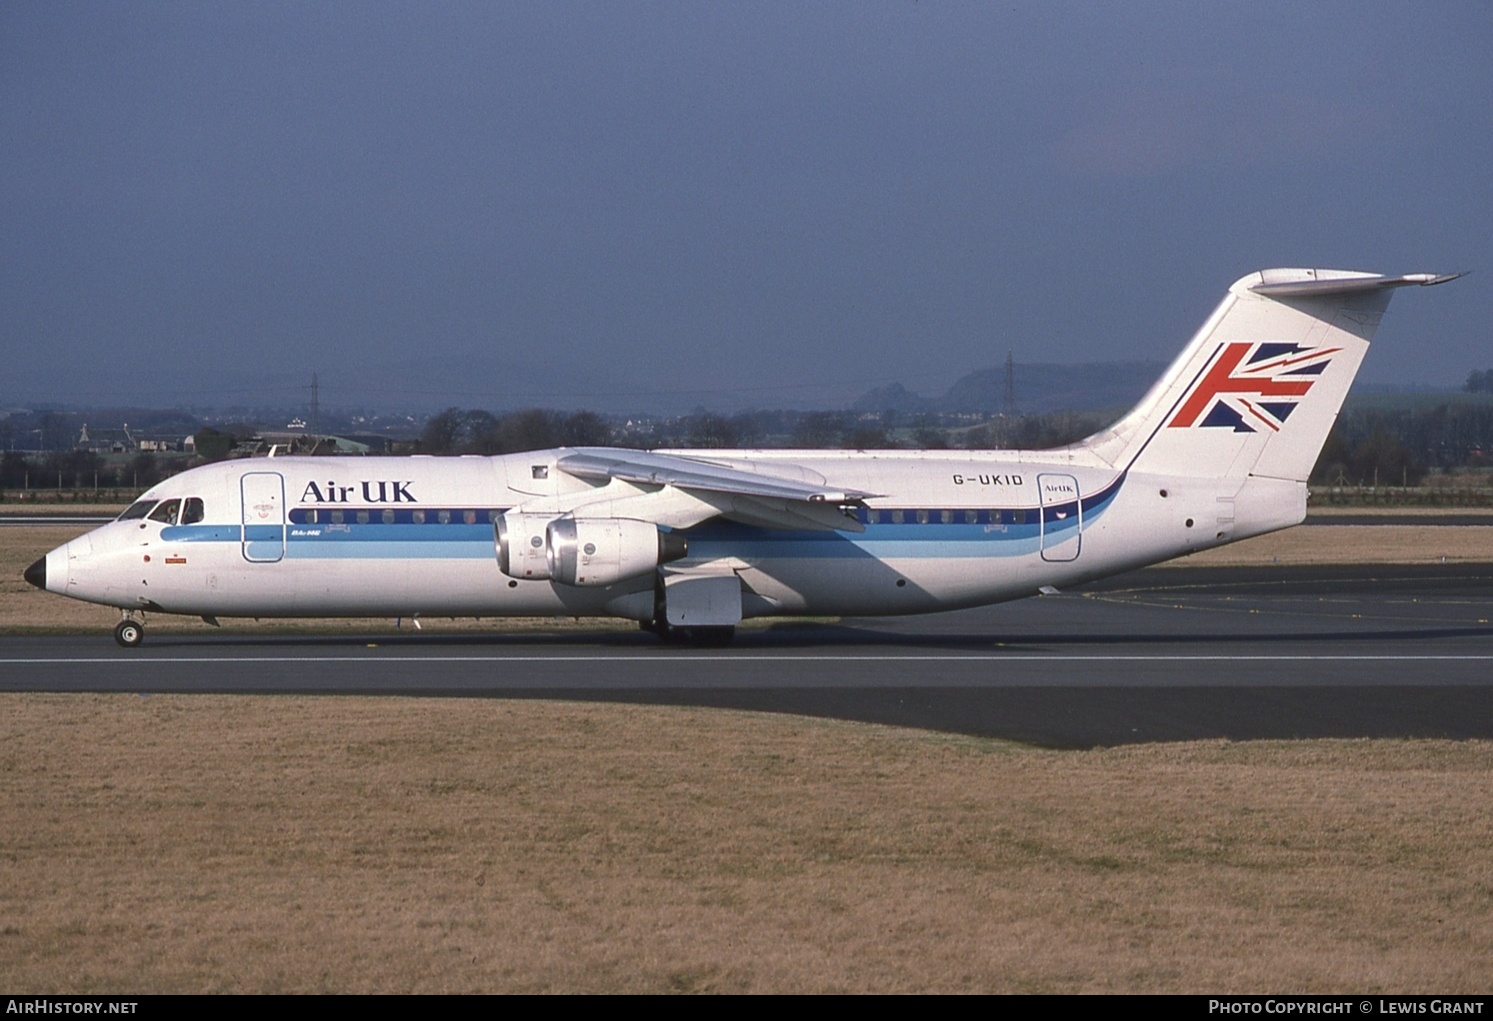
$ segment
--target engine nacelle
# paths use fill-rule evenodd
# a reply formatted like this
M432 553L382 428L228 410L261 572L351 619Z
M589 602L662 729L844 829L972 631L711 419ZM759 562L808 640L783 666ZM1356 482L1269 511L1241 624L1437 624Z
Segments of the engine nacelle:
M564 584L579 586L602 586L650 573L660 565L687 556L687 544L683 537L661 530L651 522L618 518L562 518L552 522L548 529L553 579Z
M511 577L527 580L546 580L552 578L552 559L547 529L555 519L552 514L527 514L509 511L499 516L495 525L497 559L500 570Z
M508 512L499 516L495 527L497 559L500 569L511 577L526 580L551 580L568 585L587 587L608 585L651 572L661 565L687 556L687 541L676 533L663 531L651 522L619 518L555 518L547 514Z

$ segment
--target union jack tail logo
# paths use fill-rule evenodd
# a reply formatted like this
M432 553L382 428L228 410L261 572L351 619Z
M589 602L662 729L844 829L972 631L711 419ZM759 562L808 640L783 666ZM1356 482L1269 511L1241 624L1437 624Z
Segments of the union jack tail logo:
M1167 425L1171 428L1206 427L1226 427L1238 432L1278 431L1341 348L1304 348L1297 344L1236 342L1220 345L1208 369Z

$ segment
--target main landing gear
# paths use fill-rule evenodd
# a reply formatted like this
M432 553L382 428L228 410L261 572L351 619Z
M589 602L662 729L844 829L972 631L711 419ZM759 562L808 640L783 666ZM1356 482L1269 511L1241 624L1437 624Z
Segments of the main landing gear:
M658 573L655 587L653 619L639 622L640 629L655 633L668 645L688 645L698 647L724 647L730 645L735 635L735 626L730 624L712 625L679 626L668 623L666 604L666 587L662 572Z
M732 626L677 627L658 621L640 622L640 629L657 634L666 644L681 645L691 645L699 647L725 647L732 643L736 629Z
M121 647L132 648L140 646L144 636L144 622L126 616L114 629L114 639Z

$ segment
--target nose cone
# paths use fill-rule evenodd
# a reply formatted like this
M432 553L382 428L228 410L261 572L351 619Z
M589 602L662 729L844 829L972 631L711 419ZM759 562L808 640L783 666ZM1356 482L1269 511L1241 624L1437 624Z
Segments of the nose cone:
M46 590L46 557L44 556L36 561L23 572L23 577L25 581L42 590Z

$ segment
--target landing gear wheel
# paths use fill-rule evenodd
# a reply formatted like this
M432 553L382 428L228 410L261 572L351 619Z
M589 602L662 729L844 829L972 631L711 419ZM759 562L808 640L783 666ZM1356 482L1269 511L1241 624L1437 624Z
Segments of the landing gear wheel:
M723 647L731 644L735 633L735 626L706 626L686 627L670 625L659 620L643 626L645 630L653 631L665 643L671 645L689 645L697 647Z
M115 641L122 647L131 648L138 647L143 639L144 630L143 625L136 621L126 620L120 622L114 630Z
M685 629L669 625L663 622L658 622L651 628L666 645L684 645L688 639Z
M706 626L686 629L686 641L690 644L700 647L710 647L715 648L728 646L734 638L735 628L731 626Z

